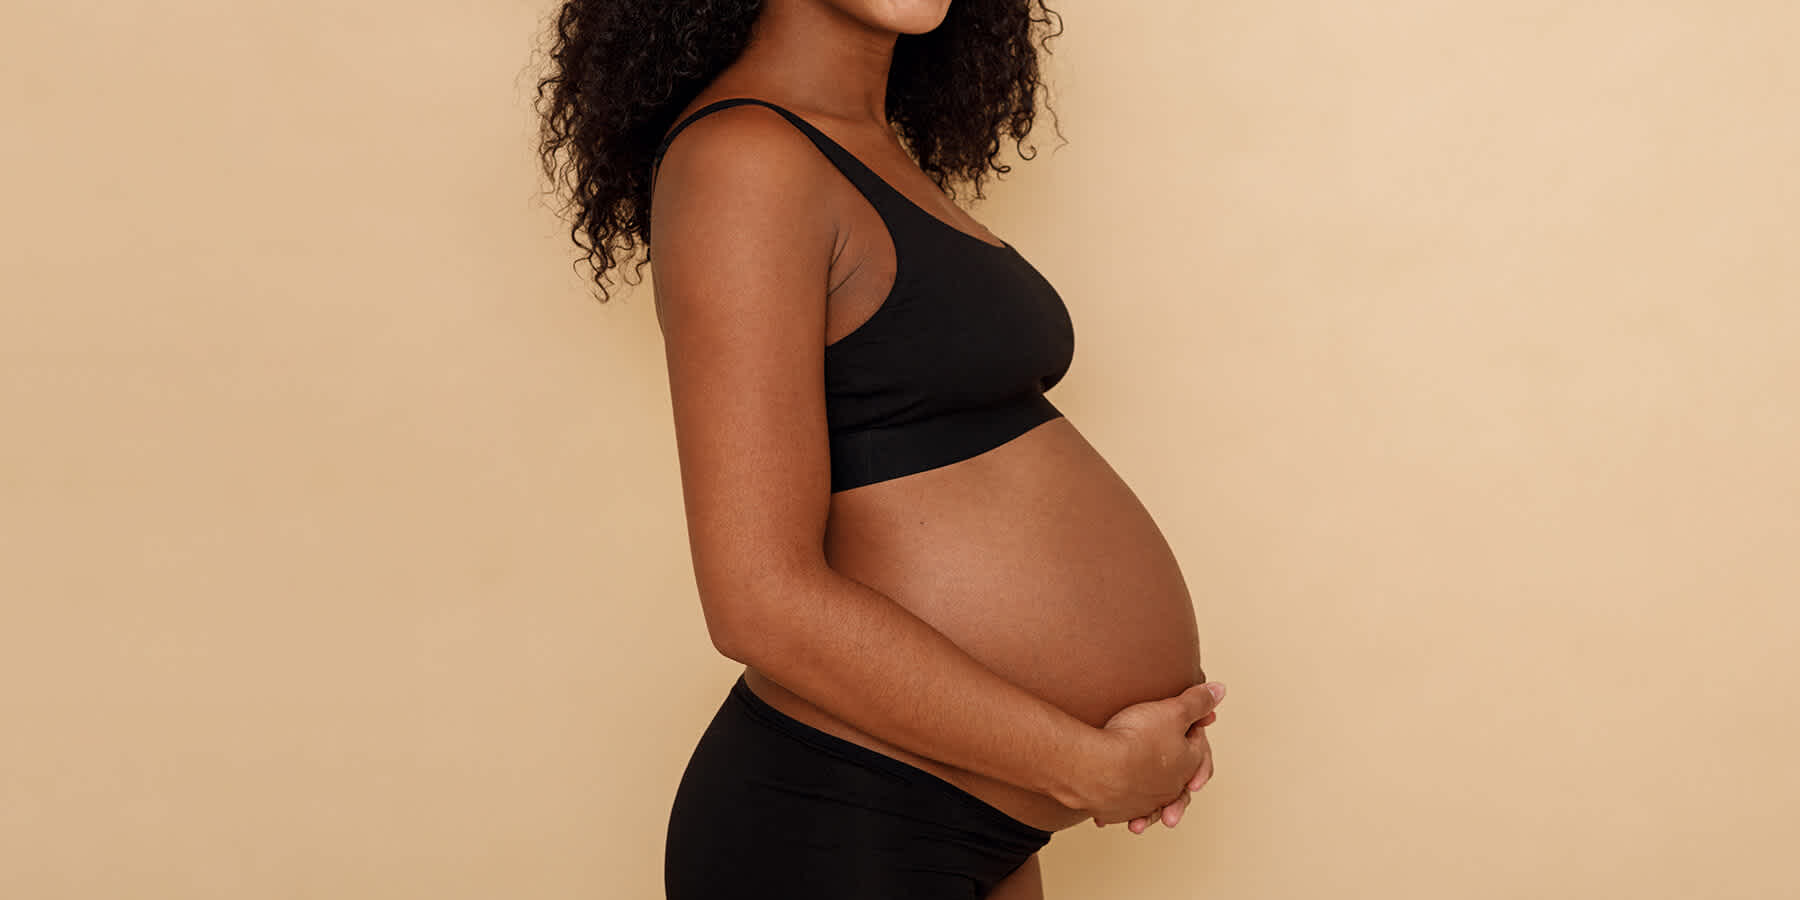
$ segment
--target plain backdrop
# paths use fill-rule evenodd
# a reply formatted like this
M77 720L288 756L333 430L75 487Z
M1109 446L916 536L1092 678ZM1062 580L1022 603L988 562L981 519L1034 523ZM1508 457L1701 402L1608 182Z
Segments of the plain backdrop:
M1071 308L1079 337L1072 371L1051 395L1143 498L1177 552L1196 601L1206 670L1232 689L1212 733L1219 773L1176 831L1067 830L1044 853L1050 898L1766 898L1795 896L1800 606L1800 65L1791 51L1800 11L1782 2L1065 2L1047 73L1065 144L1041 115L1036 152L970 210L1050 277ZM0 51L0 894L23 900L638 898L659 897L663 821L686 756L739 668L711 650L692 588L660 341L646 285L598 304L535 167L534 57L552 2L27 0L7 7Z

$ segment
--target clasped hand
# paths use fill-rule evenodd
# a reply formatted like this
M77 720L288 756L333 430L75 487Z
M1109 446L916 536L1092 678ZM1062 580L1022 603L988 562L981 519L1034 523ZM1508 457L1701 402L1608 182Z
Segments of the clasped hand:
M1120 711L1102 726L1103 758L1110 762L1096 768L1097 783L1090 786L1083 809L1092 814L1097 827L1126 821L1131 832L1141 835L1153 820L1173 829L1191 801L1191 793L1203 787L1213 775L1214 766L1204 727L1217 720L1214 709L1224 696L1225 685L1216 681L1194 685L1175 697L1137 703Z

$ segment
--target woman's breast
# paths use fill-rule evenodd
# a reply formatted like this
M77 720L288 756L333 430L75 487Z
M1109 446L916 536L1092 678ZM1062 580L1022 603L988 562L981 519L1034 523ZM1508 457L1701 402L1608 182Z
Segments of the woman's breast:
M1048 420L993 450L955 464L833 494L826 539L826 556L833 569L894 599L999 674L1096 727L1131 703L1173 695L1203 679L1192 603L1177 561L1160 531L1136 495L1065 417ZM1081 819L1052 800L925 760L926 767L1031 824L1056 829ZM751 686L797 717L917 765L922 761L853 730L761 678Z

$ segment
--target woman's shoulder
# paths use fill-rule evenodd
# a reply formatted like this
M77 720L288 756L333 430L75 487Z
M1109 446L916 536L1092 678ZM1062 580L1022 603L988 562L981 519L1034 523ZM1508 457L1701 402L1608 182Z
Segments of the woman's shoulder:
M722 179L729 182L739 179L787 181L815 177L824 161L806 134L776 110L762 104L748 102L713 106L725 97L697 100L685 107L659 145L656 160L658 184L665 177L678 178L684 185L696 179Z
M740 104L714 110L681 129L663 153L654 174L651 202L652 243L660 255L675 242L717 247L721 242L763 244L774 234L792 236L801 251L830 246L836 229L838 205L830 192L836 172L805 135L771 109L755 104ZM682 254L698 262L712 254Z

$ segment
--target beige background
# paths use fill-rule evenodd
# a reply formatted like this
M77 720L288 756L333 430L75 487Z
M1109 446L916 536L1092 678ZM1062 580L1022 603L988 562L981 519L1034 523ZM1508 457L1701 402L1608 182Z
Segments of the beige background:
M1196 597L1207 669L1233 689L1213 733L1220 773L1176 832L1072 829L1045 852L1051 898L1754 898L1795 896L1800 600L1800 136L1794 8L1783 3L1108 3L1064 0L1065 33L1050 64L1064 133L973 210L1056 282L1078 323L1078 358L1053 397L1137 489L1176 547ZM631 898L659 896L662 819L688 751L737 668L711 651L692 592L659 340L646 290L605 308L591 300L532 165L531 52L552 2L28 2L9 6L4 24L0 348L0 895L19 898Z

